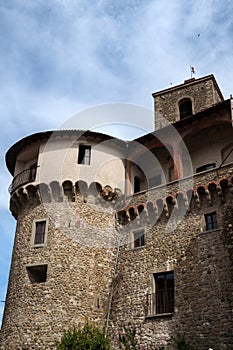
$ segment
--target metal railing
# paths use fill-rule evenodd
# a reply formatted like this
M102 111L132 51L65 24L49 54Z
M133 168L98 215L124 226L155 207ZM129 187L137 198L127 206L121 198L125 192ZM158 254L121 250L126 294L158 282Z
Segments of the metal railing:
M166 314L172 314L174 311L174 293L173 289L169 289L166 294L162 291L160 291L156 293L147 294L147 299L146 316L152 316Z
M30 183L35 181L36 176L37 166L33 166L23 171L14 177L14 178L8 190L11 195L18 187L25 185L24 184Z

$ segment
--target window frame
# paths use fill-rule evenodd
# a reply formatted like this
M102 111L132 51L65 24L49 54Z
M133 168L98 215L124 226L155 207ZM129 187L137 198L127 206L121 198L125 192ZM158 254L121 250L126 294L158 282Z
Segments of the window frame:
M174 270L173 269L171 270L166 270L158 272L153 273L152 278L153 287L152 288L152 293L147 294L147 317L153 317L172 316L174 313L175 286ZM162 289L162 294L160 295L157 290L158 286L158 281L156 281L156 277L165 276L170 276L168 275L172 275L172 287L168 288L168 278L164 279L165 283L164 289Z
M132 235L133 237L133 248L135 249L145 247L146 244L145 229L138 229L140 230L133 231Z
M214 212L205 213L204 215L205 223L205 231L210 231L217 230L218 228L218 216L216 211L212 211Z
M43 247L47 245L48 227L48 218L42 218L40 219L34 219L33 221L31 237L31 246L35 248L42 247ZM37 224L41 223L44 222L45 222L44 238L43 243L35 243L36 236L37 232Z
M78 155L78 159L77 161L78 165L88 165L88 167L91 163L91 152L92 148L91 145L79 144ZM88 151L88 155L84 154L87 152L85 151Z

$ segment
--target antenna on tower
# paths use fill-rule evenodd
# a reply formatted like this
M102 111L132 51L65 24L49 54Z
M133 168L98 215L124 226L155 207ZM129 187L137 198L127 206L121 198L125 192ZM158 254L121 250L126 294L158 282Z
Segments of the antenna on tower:
M195 74L195 70L193 66L190 66L191 78L193 78L193 74Z

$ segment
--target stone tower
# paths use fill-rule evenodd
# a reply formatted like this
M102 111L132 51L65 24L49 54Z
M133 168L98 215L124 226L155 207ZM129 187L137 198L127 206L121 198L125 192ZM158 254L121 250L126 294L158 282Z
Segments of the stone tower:
M124 190L122 187L124 174L123 157L124 143L98 133L71 131L58 131L34 134L17 142L7 153L7 166L14 177L10 190L11 195L10 208L17 222L9 283L2 332L3 349L14 349L23 348L32 349L52 347L56 338L67 328L83 323L86 317L103 325L106 317L109 293L112 280L117 239L115 228L114 206Z

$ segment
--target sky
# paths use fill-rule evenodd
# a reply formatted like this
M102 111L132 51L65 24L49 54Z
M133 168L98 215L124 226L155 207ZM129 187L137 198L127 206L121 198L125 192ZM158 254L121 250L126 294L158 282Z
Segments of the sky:
M128 103L141 106L152 110L153 104L151 93L178 84L191 77L190 66L194 66L196 78L210 74L214 74L226 100L233 91L233 68L232 64L233 48L233 4L231 0L118 0L39 0L35 1L25 0L0 0L0 118L2 125L0 132L0 261L0 321L2 316L7 284L16 222L8 210L9 200L8 187L12 179L5 165L5 154L9 147L23 137L41 131L57 129L70 117L88 108L107 103ZM152 121L145 124L148 132ZM86 124L82 119L82 128ZM118 122L118 120L109 120L109 122Z

